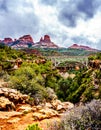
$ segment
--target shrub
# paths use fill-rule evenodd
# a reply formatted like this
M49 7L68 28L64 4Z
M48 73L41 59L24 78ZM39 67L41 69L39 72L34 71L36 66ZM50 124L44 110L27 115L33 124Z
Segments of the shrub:
M101 83L100 82L101 77L100 73L101 72L97 70L96 72L98 72L96 75L94 71L95 70L89 69L89 70L85 72L81 71L81 73L78 73L72 81L68 88L67 92L66 93L67 96L66 99L67 100L74 103L77 103L81 101L85 103L86 102L91 101L93 99L99 99L100 97L100 87L99 87L98 92L93 88L95 88L95 84L92 82L94 82L94 78L97 78L98 82L97 85L100 86ZM92 76L95 74L96 76L97 77ZM98 93L97 95L95 94Z
M47 87L46 90L46 91L48 95L48 99L46 99L50 101L56 99L57 99L57 95L56 94L52 88Z
M100 130L101 126L101 100L93 100L89 103L88 103L85 105L80 106L75 108L69 112L66 112L61 121L60 129L58 130L89 130L87 129L94 130Z
M22 66L21 68L15 71L14 75L10 76L10 83L11 81L10 86L11 87L18 90L23 93L26 94L27 94L32 97L33 97L35 102L37 102L37 103L42 101L43 99L47 97L47 94L45 88L43 87L44 81L44 80L40 73L38 74L35 73L34 69L30 66Z
M6 71L2 70L0 72L0 79L4 80L5 82L9 81L9 75Z
M52 70L49 66L50 63L48 61L47 64L44 64L38 65L35 63L30 63L24 62L18 70L14 71L14 72L10 77L10 87L18 90L22 93L27 94L31 97L35 98L34 99L35 104L38 105L38 104L43 102L44 98L46 100L53 100L51 99L56 98L55 92L54 91L58 89L58 81L60 78L57 74L55 70ZM42 75L46 74L45 75L45 76ZM31 101L32 103L32 100Z
M43 130L37 126L39 125L37 124L32 124L34 125L30 125L25 129L28 130Z

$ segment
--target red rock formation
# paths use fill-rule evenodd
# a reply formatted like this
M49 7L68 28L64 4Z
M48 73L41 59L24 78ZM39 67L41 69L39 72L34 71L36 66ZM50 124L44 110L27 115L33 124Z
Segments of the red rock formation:
M33 42L33 38L29 35L25 35L21 37L20 36L19 40L30 42Z
M89 51L98 51L95 49L91 48L87 46L75 44L74 44L68 48L79 49L83 49Z
M44 35L44 42L51 42L50 37L49 35Z
M41 42L43 42L43 38L41 36L40 41Z
M75 44L73 44L73 45L68 48L70 48L79 49L79 45Z
M36 47L45 48L59 48L57 45L52 42L49 35L44 35L44 38L41 37L39 42L37 42Z
M6 44L13 42L12 38L4 38L3 42Z
M34 47L47 48L59 48L57 45L52 42L49 35L44 35L44 39L42 36L40 39L40 41L35 44L32 37L29 35L25 35L19 38L20 39L16 39L12 40L11 38L6 38L2 41L0 41L6 44L8 44L13 48L28 48L32 46Z

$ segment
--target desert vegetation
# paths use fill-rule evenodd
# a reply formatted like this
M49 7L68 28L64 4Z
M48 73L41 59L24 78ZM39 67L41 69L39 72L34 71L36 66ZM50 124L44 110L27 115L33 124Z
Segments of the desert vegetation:
M59 125L53 125L52 128L53 128L52 130L89 130L87 129L94 130L100 130L101 126L101 100L92 100L91 102L87 103L84 105L79 106L74 108L74 109L71 110L66 112L61 119L61 121ZM52 129L48 129L50 130Z
M69 73L75 73L75 77L70 77L64 78L60 75L58 70L54 67L51 61L44 58L45 57L35 55L33 54L29 54L23 51L14 50L9 47L2 45L0 45L0 79L1 79L7 82L7 87L8 87L19 90L21 93L26 94L29 96L29 103L37 105L46 101L50 102L55 99L57 98L62 101L69 101L75 104L75 108L71 110L66 112L62 117L60 124L53 126L53 130L84 130L88 129L95 130L100 130L101 126L101 120L100 122L101 116L101 70L100 65L101 57L101 53L96 54L89 57L89 61L90 63L88 67L84 69L81 69L75 72L74 70ZM16 61L17 59L21 59L22 63L21 61L20 67L16 69L14 69L14 65L12 61ZM36 128L40 130L42 129L35 125L32 125L25 129L28 130L35 130L37 129L33 127L38 127ZM80 105L77 107L78 104L82 104L84 105ZM68 69L67 72L69 72Z
M51 88L56 94L60 100L65 101L70 101L74 103L77 103L81 101L84 102L90 101L93 99L97 99L101 98L101 83L100 78L101 80L100 68L98 68L92 69L94 68L88 69L84 69L76 71L76 74L73 70L73 74L74 72L76 76L73 78L67 77L69 78L64 79L64 78L60 76L57 69L53 69L53 65L52 65L51 61L45 60L45 62L44 63L40 62L42 58L43 57L36 57L38 56L32 54L28 54L22 51L18 51L14 50L9 47L2 45L0 47L0 56L1 62L0 64L3 68L0 74L0 75L4 77L4 79L8 80L10 84L10 87L14 88L34 98L38 98L41 100L50 98L47 94L47 88ZM9 73L7 70L13 67L13 64L11 62L7 62L7 61L16 59L19 58L23 61L19 69L18 69ZM93 55L89 57L89 60L97 59L101 59L101 53L96 54L98 55Z
M29 125L26 129L27 130L43 130L37 125L39 124L31 124L33 125Z

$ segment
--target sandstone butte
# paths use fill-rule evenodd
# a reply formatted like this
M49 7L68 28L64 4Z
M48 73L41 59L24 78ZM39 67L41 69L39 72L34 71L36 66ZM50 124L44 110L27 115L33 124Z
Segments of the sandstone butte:
M33 43L34 42L32 37L29 35L25 35L21 37L20 36L19 40L25 41Z
M24 41L27 42L25 41L29 42L34 43L33 38L32 39L31 35L25 35L19 38L18 40ZM12 38L8 37L9 38L4 38L4 40L0 40L0 42L4 42L5 44L10 43L16 41L17 39L15 39L13 40ZM50 36L48 35L44 35L44 38L41 37L40 40L40 42L51 42Z
M37 42L39 46L39 47L44 48L59 48L59 46L55 44L55 43L51 41L51 39L49 35L44 35L44 39L43 37L41 37L39 42Z
M29 42L33 43L34 42L32 37L30 36L32 35L25 35L21 37L18 39L14 39L13 41L13 39L9 37L7 38L2 39L4 40L0 40L0 42L2 42L6 44L11 43L18 40L21 41L25 42Z
M6 44L13 42L12 38L4 38L4 40L2 42Z
M41 37L39 41L40 42L37 42L35 43L32 37L30 36L32 35L25 35L23 36L18 39L11 40L13 39L11 38L4 38L4 40L0 40L0 42L2 42L7 45L8 44L12 46L14 48L20 47L24 47L27 48L29 43L30 43L35 46L32 47L48 48L59 48L56 44L52 42L50 36L48 35L44 35L44 37Z

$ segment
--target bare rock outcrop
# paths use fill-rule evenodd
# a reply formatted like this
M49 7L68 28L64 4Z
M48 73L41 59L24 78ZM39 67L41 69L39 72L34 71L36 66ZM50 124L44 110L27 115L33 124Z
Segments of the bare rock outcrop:
M53 109L57 111L59 112L57 113L62 113L69 109L71 109L75 106L71 103L69 102L61 102L61 101L57 99L58 100L53 100L53 102L51 104Z
M15 108L15 107L14 103L9 100L9 99L2 96L0 98L0 111L4 110L2 111L6 110L7 111L16 109Z
M49 100L47 103L46 101L41 103L37 105L33 104L30 104L29 100L29 96L27 95L22 94L18 91L17 90L6 87L3 87L1 84L0 91L0 111L14 111L19 113L19 112L23 114L31 113L32 115L33 120L39 120L48 119L54 117L58 117L66 111L73 108L75 106L72 103L68 102L62 102L55 97L53 92L52 91L48 89L49 92L51 92L51 95L53 100ZM14 119L13 121L15 121Z
M11 107L11 111L12 109L14 110L16 106L18 103L25 103L28 100L28 96L20 93L21 93L14 89L11 89L12 88L0 87L0 100L2 102L0 108L2 110L5 111L5 110L8 110L8 108L6 108L6 106L10 106L9 109L10 110L10 107Z
M39 120L48 119L54 117L60 117L61 115L62 114L66 111L71 109L75 106L71 103L69 102L60 102L62 101L56 99L56 100L51 101L53 102L47 102L44 104L36 105L38 106L33 105L33 106L26 104L21 105L17 107L17 111L20 112L24 113L28 113L32 112L33 121L34 120Z

